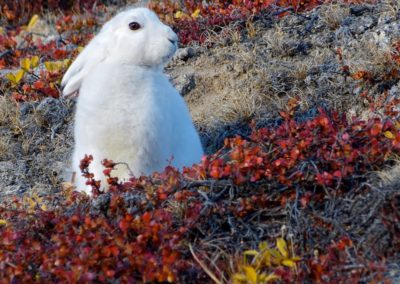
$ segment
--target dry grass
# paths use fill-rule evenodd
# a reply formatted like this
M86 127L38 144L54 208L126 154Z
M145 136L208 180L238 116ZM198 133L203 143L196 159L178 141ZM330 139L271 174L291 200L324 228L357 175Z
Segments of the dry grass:
M319 16L321 19L322 23L330 29L333 30L340 28L342 22L345 18L349 16L350 12L348 7L343 5L337 4L333 4L329 5L325 5L320 8Z
M71 127L70 127L73 105L60 103L54 100L56 107L50 104L43 107L38 111L41 102L16 104L6 97L0 97L0 162L4 161L6 163L0 165L0 197L7 194L14 194L18 190L27 190L33 187L40 187L44 193L58 188L63 179L67 165L72 146ZM15 178L5 178L9 171L9 162L16 165L15 172ZM56 119L51 120L51 118L60 118Z
M10 156L9 150L9 146L11 142L9 137L5 136L0 136L0 159L3 160L9 159L11 155Z
M11 129L13 134L17 135L22 133L23 127L22 123L20 119L20 115L18 109L18 105L14 102L11 101L8 97L2 96L0 98L0 126L6 126Z
M352 15L348 6L337 4L325 5L305 15L294 15L285 17L281 20L273 18L269 15L241 24L244 28L239 30L237 24L223 28L222 34L210 36L210 43L215 43L214 48L201 50L199 54L182 65L172 66L171 74L183 74L189 70L195 77L196 87L186 95L194 121L206 136L220 135L226 127L230 128L234 125L242 125L253 119L266 122L270 122L279 117L277 110L284 108L288 99L299 96L306 116L316 112L312 110L317 105L330 106L340 111L358 116L372 116L363 99L359 97L356 91L360 82L348 77L342 70L343 65L348 65L351 72L368 71L377 76L384 74L394 63L390 60L389 46L399 38L394 34L385 35L389 43L385 45L374 35L379 34L383 21L390 22L396 21L398 15L394 13L400 4L388 1L378 7L370 6L360 15ZM352 35L349 29L348 22L362 23L364 15L375 19L378 26L373 26L362 34ZM343 61L339 60L337 52L339 47L343 53ZM372 89L373 93L379 94L379 90Z

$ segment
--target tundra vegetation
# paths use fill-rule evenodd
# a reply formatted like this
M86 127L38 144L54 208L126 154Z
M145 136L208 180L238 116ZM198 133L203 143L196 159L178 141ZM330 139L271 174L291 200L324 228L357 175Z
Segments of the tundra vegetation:
M72 147L73 100L60 99L60 81L64 72L102 24L120 9L123 1L65 0L12 1L2 0L0 10L0 283L87 283L177 282L187 283L397 283L400 278L400 205L398 156L400 152L400 3L396 0L369 1L271 0L192 1L153 0L146 4L179 34L180 48L166 71L187 102L207 153L199 163L180 172L169 166L163 172L122 182L113 177L112 170L118 161L104 160L104 171L111 189L106 193L100 192L98 183L88 169L92 156L82 157L81 168L93 190L93 198L73 190L67 170ZM136 4L125 0L124 5Z

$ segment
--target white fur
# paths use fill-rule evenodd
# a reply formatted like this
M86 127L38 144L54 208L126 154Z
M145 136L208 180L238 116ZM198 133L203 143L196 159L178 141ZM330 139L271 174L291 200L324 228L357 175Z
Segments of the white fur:
M79 164L85 154L93 154L94 160L88 169L102 182L102 189L107 188L101 161L106 158L118 162L125 163L130 167L120 164L111 174L122 179L129 179L131 173L135 176L146 175L162 170L170 163L179 169L200 161L203 152L199 137L194 127L187 107L184 101L162 72L163 67L170 59L177 49L177 36L169 27L161 23L156 15L146 8L137 8L120 13L104 25L99 34L91 41L74 62L66 73L62 81L64 96L79 91L75 121L75 147L73 157L73 169L76 173L76 190L91 192L80 173ZM135 31L129 30L129 22L137 22L143 27Z

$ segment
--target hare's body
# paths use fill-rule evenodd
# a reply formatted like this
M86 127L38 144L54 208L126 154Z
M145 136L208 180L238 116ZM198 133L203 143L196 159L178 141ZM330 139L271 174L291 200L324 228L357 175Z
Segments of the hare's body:
M169 163L178 168L198 162L203 153L200 141L193 125L184 101L170 83L164 74L157 70L126 65L112 66L116 63L103 63L87 77L81 86L76 115L75 136L76 143L73 161L75 171L79 173L79 163L85 154L92 154L94 159L89 169L98 178L103 177L102 185L105 183L101 161L106 158L118 162L126 163L129 167L122 164L117 166L117 170L112 173L122 179L128 179L131 174L137 176L150 174L155 171L161 171ZM85 188L85 179L78 174L77 188Z
M85 184L86 180L80 174L79 163L86 153L92 155L94 159L89 168L96 180L101 180L103 190L107 187L101 162L104 158L119 163L111 175L127 180L132 175L137 176L150 174L155 171L161 171L169 164L181 169L184 166L188 166L200 161L203 152L199 137L195 129L184 101L162 72L162 68L176 50L176 36L169 27L163 25L153 13L146 9L140 8L121 13L105 25L99 35L93 40L72 65L65 75L63 81L65 95L79 91L75 125L75 147L73 157L73 169L76 173L76 188L90 193L91 189ZM139 22L143 31L129 31L125 27L134 20ZM114 41L107 39L107 35L117 37ZM90 50L96 53L91 55Z

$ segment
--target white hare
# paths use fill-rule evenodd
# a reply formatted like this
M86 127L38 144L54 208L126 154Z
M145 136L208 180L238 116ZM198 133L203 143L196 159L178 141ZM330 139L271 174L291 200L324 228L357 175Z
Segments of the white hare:
M62 81L63 95L67 96L79 91L75 120L75 147L73 157L73 169L76 173L76 189L91 194L91 188L85 185L86 180L81 176L79 165L85 154L92 154L94 159L89 169L102 184L102 189L106 189L107 185L103 172L102 160L106 158L116 162L127 163L118 165L112 174L123 180L128 179L132 174L137 176L150 174L155 171L161 171L170 163L178 169L200 161L203 151L198 134L195 129L185 102L163 73L163 67L171 58L177 48L177 36L170 27L163 24L153 12L145 8L135 8L120 13L105 24L99 33L85 48L66 72Z

